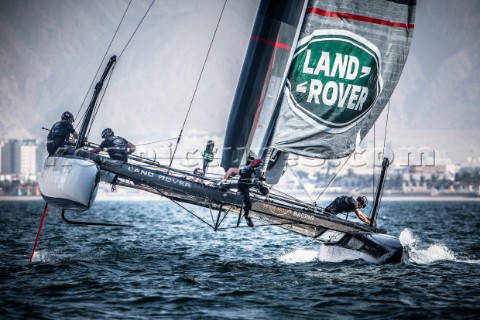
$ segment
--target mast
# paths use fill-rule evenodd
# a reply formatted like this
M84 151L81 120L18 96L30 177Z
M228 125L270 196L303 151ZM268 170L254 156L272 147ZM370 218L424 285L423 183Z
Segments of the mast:
M289 59L297 36L297 27L301 20L306 4L306 0L262 0L260 4L237 87L226 130L221 165L226 170L231 167L239 167L248 155L250 147L262 109L266 106L273 109L284 86Z
M382 169L379 182L377 186L377 188L374 202L372 211L372 215L370 219L370 225L374 227L376 226L378 210L378 208L381 198L384 184L386 176L386 172L390 163L388 158L384 157L382 164Z
M77 149L83 147L85 144L86 133L88 129L98 96L103 86L104 81L109 72L113 65L116 61L116 57L114 54L110 59L99 81L96 85L94 91L92 99L86 111L85 115L75 147Z

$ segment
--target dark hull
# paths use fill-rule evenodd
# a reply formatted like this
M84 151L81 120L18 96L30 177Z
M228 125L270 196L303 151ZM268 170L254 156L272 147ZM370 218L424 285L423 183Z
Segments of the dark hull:
M252 205L251 216L265 222L314 239L328 245L334 245L364 253L382 262L395 263L401 262L402 258L403 248L397 238L387 235L376 228L366 225L345 220L333 215L323 213L322 209L288 196L279 193L271 192L268 198L253 188L251 189ZM234 190L219 187L215 185L213 180L204 179L200 182L193 181L190 173L158 165L154 167L148 168L144 165L135 163L125 163L94 154L77 150L74 156L88 158L97 163L102 171L102 179L110 183L148 191L168 198L178 202L187 203L207 208L218 212L217 220L212 227L216 230L222 229L222 222L226 214L237 214L240 222L243 199L241 195Z

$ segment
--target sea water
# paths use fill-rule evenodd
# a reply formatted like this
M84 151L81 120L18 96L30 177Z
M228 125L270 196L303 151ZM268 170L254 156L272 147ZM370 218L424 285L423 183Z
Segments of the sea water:
M130 228L70 225L64 222L58 209L49 208L32 264L29 260L45 203L37 201L0 201L0 318L57 319L303 319L478 319L480 315L480 201L445 202L399 201L382 203L378 224L399 238L408 251L410 261L399 264L379 264L353 252L345 252L337 248L323 246L319 243L275 227L268 227L257 221L255 227L230 228L215 232L207 225L172 202L164 201L97 201L92 209L80 214L67 211L68 219L122 223L134 226ZM188 206L192 212L206 217L205 222L214 221L217 213Z

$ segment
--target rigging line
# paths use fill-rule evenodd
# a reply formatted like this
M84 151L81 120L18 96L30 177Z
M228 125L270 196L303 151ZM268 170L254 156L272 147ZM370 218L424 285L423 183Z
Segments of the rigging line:
M222 219L219 223L218 226L220 226L223 222L227 216L230 212L231 211L231 207L226 211L225 212L225 213ZM217 230L219 230L218 227Z
M375 170L376 146L376 124L373 125L374 139L373 137L374 146L373 150L374 150L373 155L373 159L372 176L372 199L376 198L375 197Z
M190 210L180 204L180 203L173 199L166 197L170 200L186 211L194 216L201 221L207 225L212 228L215 228L207 222L206 221L195 214ZM158 192L164 196L164 197L166 196L161 193L162 192Z
M129 8L133 0L130 0L117 27L111 40L100 63L95 75L85 96L75 118L77 118L82 109L86 99L92 87L104 61L113 42L116 37L117 34Z
M140 21L129 39L123 49L119 55L117 59L117 63L119 61L122 55L126 49L132 39L136 33L140 26L143 22L145 18L149 12L156 0L153 0Z
M159 195L164 197L168 199L186 211L191 214L199 220L207 225L213 229L215 228L213 227L215 226L211 225L203 219L195 214L193 212L182 205L177 201L167 196L162 192L156 188L152 186L151 186L146 182L144 182L146 186L153 188Z
M136 144L136 146L142 146L152 144L164 142L178 139L176 138L169 138L171 139L159 140L155 141L141 144Z
M322 195L323 195L327 188L331 185L345 165L349 160L354 153L353 151L344 163L340 168L335 174L327 185L322 191L315 201L316 203Z
M310 195L307 191L304 186L301 182L300 180L296 175L291 167L287 164L288 167L294 176L300 184L303 189L308 197L309 197L312 202L314 202Z
M186 211L194 216L199 220L207 225L213 229L214 228L213 225L211 225L203 219L195 214L193 212L182 205L177 201L167 196L162 192L157 189L154 188L160 195L170 200L177 205Z
M282 190L277 189L272 186L271 188L274 192L273 194L275 195L275 191L277 193L281 196L285 196L284 197L298 202L302 202L302 201L286 193L281 191Z
M130 1L119 24L111 41L106 51L98 69L91 84L83 101L80 109L77 114L77 117L83 107L83 105L87 96L91 89L97 75L104 61L110 47L114 40L122 22L129 8L131 3L134 0L130 0ZM117 63L129 44L147 15L156 0L153 0L140 21L137 25L134 31L118 57L116 61Z
M202 77L205 66L209 56L217 31L223 15L225 7L226 7L227 0L225 0L218 21L212 38L201 70L197 83L195 87L193 95L191 100L180 132L176 143L174 151L171 157L169 167L171 167L178 146L187 120L194 100L198 87Z
M387 116L385 124L385 128L384 139L383 149L382 154L384 158L385 156L385 151L387 135L387 131L389 116L390 105L390 101L388 102L387 111Z
M87 131L86 136L89 136L92 126L93 123L99 110L99 108L102 102L107 91L108 86L112 76L115 65L111 68L111 69L108 75L108 79L106 81L105 86L103 89L103 93L100 99L96 104L92 115L92 119L90 125L90 126Z
M290 226L297 225L302 225L305 223L299 222L293 222L289 221L291 222L279 223L268 223L260 225L255 225L255 228L264 227L278 226L287 225L292 225ZM222 227L217 229L220 230L224 230L238 228L251 228L247 226L233 226L231 227Z
M148 8L140 21L137 25L134 31L127 42L120 54L117 58L116 61L117 63L129 44L143 22L146 16L155 2L157 0L153 0ZM119 25L111 42L108 48L110 47L120 26L121 25ZM122 18L122 22L123 20L125 15L132 1L133 0L131 0ZM108 51L108 49L107 48L107 52L105 54L101 64L100 64L101 66L103 62ZM98 111L98 107L100 104L99 102L97 106L96 105L97 110L95 113L95 115ZM105 89L102 97L102 101L104 95L106 90ZM113 71L113 67L110 73L110 78L111 76L111 72ZM96 78L97 74L98 74L98 70L97 69L97 73L94 78ZM108 86L108 82L106 88ZM91 88L92 84L90 87ZM87 94L88 96L88 91Z

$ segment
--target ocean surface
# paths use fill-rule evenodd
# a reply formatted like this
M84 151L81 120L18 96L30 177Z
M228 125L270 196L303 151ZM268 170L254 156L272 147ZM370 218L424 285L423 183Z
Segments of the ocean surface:
M70 225L63 221L59 209L49 208L32 264L29 260L44 207L43 201L0 201L0 319L276 319L480 319L480 201L447 202L399 201L382 203L378 224L399 238L407 248L410 258L408 263L383 265L352 258L347 252L338 252L325 247L314 241L275 227L262 227L258 219L254 228L234 228L215 232L204 223L169 201L97 201L92 209L84 213L66 212L69 219L123 223L135 226L129 228ZM193 212L211 219L209 210L193 208ZM236 221L234 216L225 222Z

